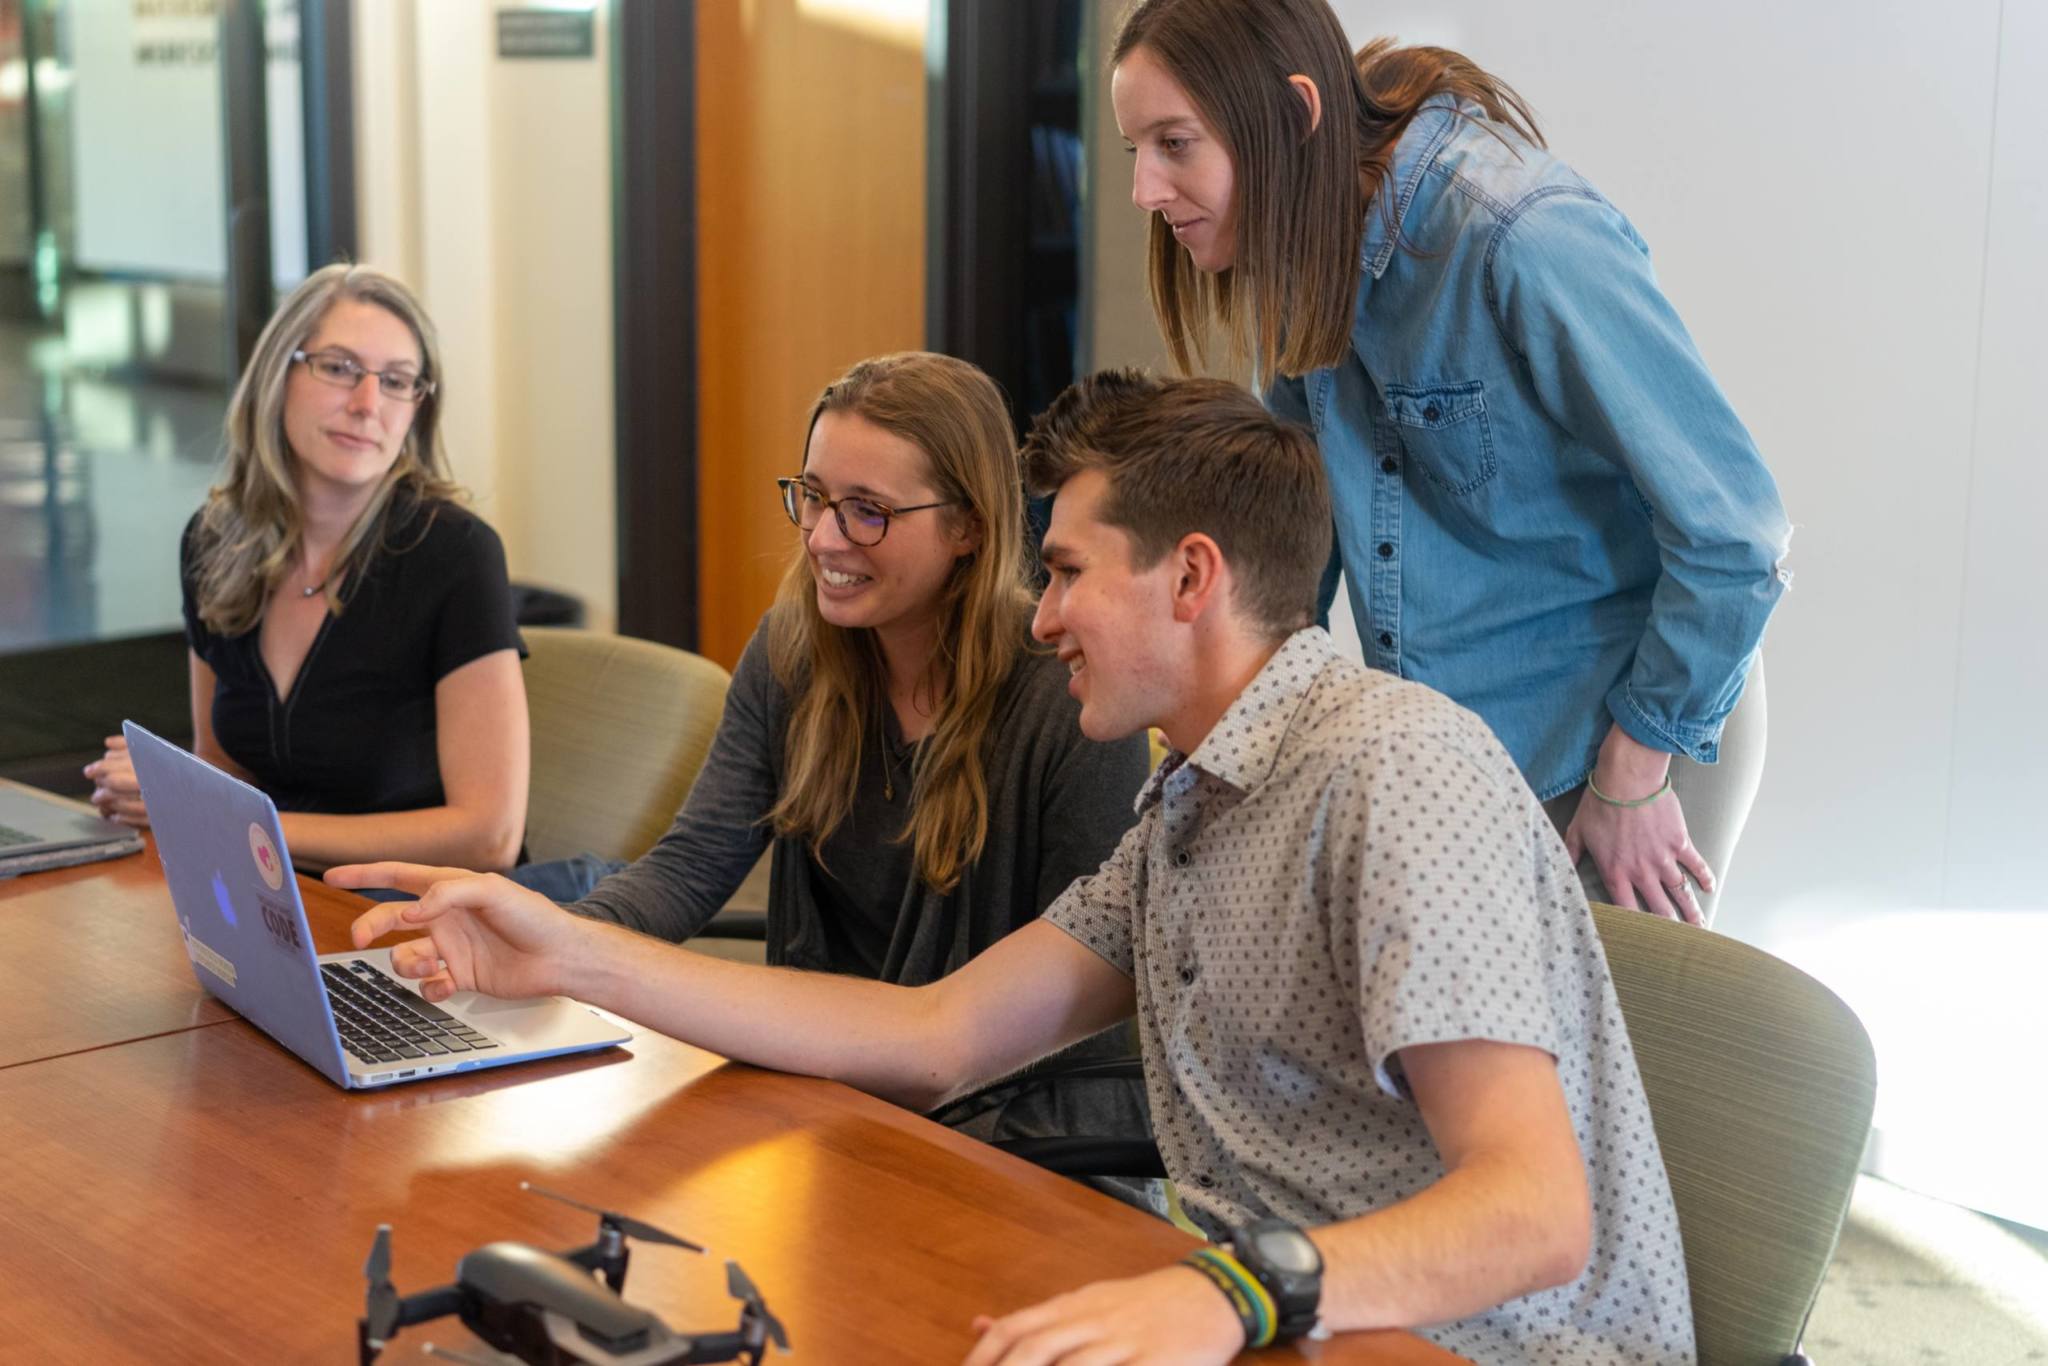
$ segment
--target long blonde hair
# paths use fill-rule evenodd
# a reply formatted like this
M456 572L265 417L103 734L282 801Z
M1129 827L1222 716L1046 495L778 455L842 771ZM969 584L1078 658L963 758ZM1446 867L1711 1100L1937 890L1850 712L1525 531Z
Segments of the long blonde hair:
M424 504L461 499L462 491L452 480L438 430L443 391L439 347L434 325L412 293L393 277L368 266L335 263L313 273L285 299L266 326L233 395L225 422L225 469L200 513L195 541L198 612L209 632L234 637L255 628L271 595L291 572L304 535L304 514L292 472L294 459L284 428L285 396L294 351L304 347L334 304L345 298L382 307L408 326L421 350L421 376L436 387L419 402L400 452L331 560L324 590L330 612L341 613L345 605L341 589L380 547L376 533L397 490Z
M1347 356L1361 268L1360 251L1366 213L1375 207L1391 223L1391 196L1385 193L1395 146L1422 104L1441 92L1479 104L1489 121L1543 146L1533 113L1512 88L1455 51L1376 40L1354 54L1326 0L1145 0L1125 19L1112 52L1112 66L1143 46L1182 88L1230 153L1236 185L1237 251L1232 267L1210 275L1197 269L1160 214L1151 215L1148 247L1150 292L1162 338L1183 375L1207 360L1205 340L1220 330L1232 364L1248 360L1262 381L1337 365ZM1308 75L1321 98L1321 118L1312 129L1307 106L1287 78Z
M935 705L933 725L914 758L910 814L901 839L911 844L919 877L939 893L950 892L985 845L988 821L987 762L999 692L1024 652L1032 604L1027 582L1021 477L1013 429L1001 392L985 373L963 360L912 351L862 361L824 389L811 413L810 428L828 411L855 414L922 450L936 497L959 504L939 515L979 521L978 548L957 561L937 603L937 642L927 678ZM872 629L834 627L820 615L805 547L799 542L770 611L768 641L771 667L791 700L783 793L768 817L778 835L807 838L814 857L852 809L866 725L888 705L886 666Z

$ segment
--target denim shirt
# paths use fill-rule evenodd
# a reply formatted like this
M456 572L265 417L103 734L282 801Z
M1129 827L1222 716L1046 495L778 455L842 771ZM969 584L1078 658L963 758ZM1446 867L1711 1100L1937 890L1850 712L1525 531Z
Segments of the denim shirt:
M1272 411L1314 428L1331 481L1338 545L1368 665L1432 685L1486 720L1542 799L1584 782L1611 721L1648 746L1710 764L1773 607L1790 581L1781 567L1790 532L1773 479L1654 277L1645 244L1622 214L1566 165L1485 119L1478 106L1439 95L1420 110L1398 143L1389 183L1392 223L1377 200L1368 211L1350 354L1340 366L1274 382L1265 396Z

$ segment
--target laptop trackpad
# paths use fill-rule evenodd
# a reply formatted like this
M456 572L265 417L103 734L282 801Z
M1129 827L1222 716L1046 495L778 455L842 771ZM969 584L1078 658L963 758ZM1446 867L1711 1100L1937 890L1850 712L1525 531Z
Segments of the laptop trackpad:
M470 1021L509 1050L552 1049L569 1040L579 1041L618 1032L584 1005L563 997L545 997L514 1001L473 992L457 992L442 1003L442 1008Z

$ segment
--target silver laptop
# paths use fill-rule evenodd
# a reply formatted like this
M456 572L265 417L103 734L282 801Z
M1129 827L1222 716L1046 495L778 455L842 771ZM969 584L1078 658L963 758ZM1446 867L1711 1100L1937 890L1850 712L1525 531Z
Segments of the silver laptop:
M611 1046L630 1041L631 1033L585 1005L559 996L515 1001L462 992L437 1005L426 1001L411 982L392 973L388 949L317 955L274 806L267 795L129 721L123 726L189 959L200 985L338 1085L365 1088Z
M131 828L100 817L89 805L65 799L21 784L0 779L0 879L24 872L71 865L140 851L142 838Z

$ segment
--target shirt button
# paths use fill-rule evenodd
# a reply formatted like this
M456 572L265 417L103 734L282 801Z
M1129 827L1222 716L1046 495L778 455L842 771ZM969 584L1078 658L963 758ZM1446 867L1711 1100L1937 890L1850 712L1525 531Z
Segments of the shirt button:
M1433 422L1437 421L1441 415L1441 409L1434 403L1430 403L1424 408L1423 415L1426 421Z
M1383 647L1392 648L1394 641L1390 633L1381 632L1378 637L1378 643Z
M1183 986L1192 985L1195 978L1195 971L1190 967L1183 967L1180 971L1179 975Z
M1215 1184L1215 1179L1210 1173L1205 1172L1197 1174L1197 1181L1199 1185L1206 1189L1214 1188Z
M1190 863L1190 855L1186 849L1180 849L1175 852L1173 860L1176 867L1185 868Z
M1392 544L1388 542L1382 542L1377 547L1377 553L1382 558L1390 558L1394 552L1394 548Z
M1391 457L1382 460L1380 467L1383 473L1390 474L1394 474L1398 469L1398 464L1396 460Z

